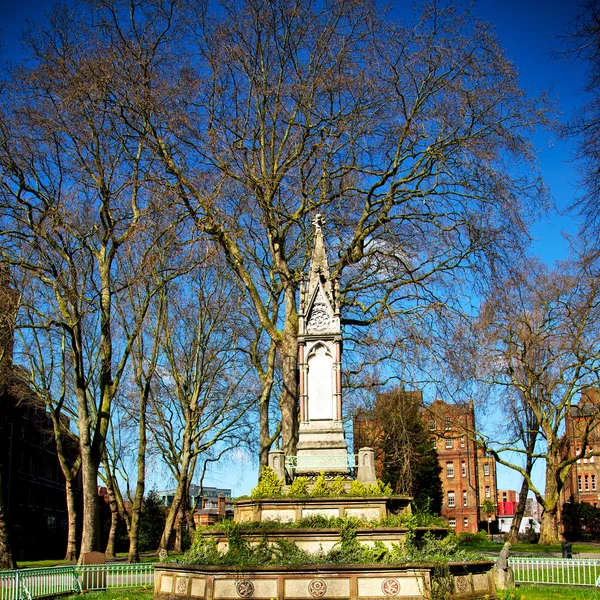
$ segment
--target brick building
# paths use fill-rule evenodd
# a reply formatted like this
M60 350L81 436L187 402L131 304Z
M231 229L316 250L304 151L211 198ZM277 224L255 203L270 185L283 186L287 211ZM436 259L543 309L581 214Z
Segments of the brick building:
M513 490L498 490L497 495L497 513L498 517L503 516L512 516L515 514L519 499L519 494Z
M588 453L600 452L600 389L590 389L581 394L580 403L571 406L565 420L565 437L568 456L573 458L582 451L583 439L587 436L587 446L584 450ZM587 458L579 458L573 465L570 470L561 494L561 504L569 501L572 496L577 502L586 502L594 506L600 505L600 456L591 456Z
M488 515L483 512L481 506L486 499L490 499L494 504L497 496L496 465L494 458L486 456L482 450L478 449L472 435L475 430L475 419L473 402L450 404L437 399L423 413L423 417L429 430L438 453L438 459L442 470L441 474L444 497L442 511L442 515L448 519L450 526L458 532L464 531L476 533L479 527L479 523L487 520ZM495 513L490 516L493 521L496 517Z
M484 455L483 451L477 448L475 442L469 434L475 430L474 406L472 402L457 404L448 404L438 399L428 407L422 409L421 415L424 425L430 432L432 441L437 451L443 490L443 503L441 513L457 532L466 531L476 533L480 522L487 520L487 515L482 512L481 506L487 497L495 504L497 494L496 471L496 464L493 458ZM355 453L361 446L370 446L375 449L376 467L379 477L382 472L383 457L378 438L378 433L386 424L377 423L371 411L358 411L354 419L354 439ZM422 393L417 391L403 393L422 406ZM495 520L495 512L491 517Z
M32 391L27 382L27 373L13 362L14 328L18 294L10 287L8 271L0 267L0 476L2 497L13 553L16 560L63 557L66 549L68 527L65 480L58 460L53 426L44 402ZM77 443L68 435L69 421L63 417L62 422L64 429L63 443L68 460L72 463L76 460L78 453ZM79 477L76 483L77 502L80 501L81 481Z

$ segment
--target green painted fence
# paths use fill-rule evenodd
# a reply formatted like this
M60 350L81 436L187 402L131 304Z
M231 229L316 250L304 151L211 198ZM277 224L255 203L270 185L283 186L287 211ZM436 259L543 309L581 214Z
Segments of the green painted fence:
M152 563L143 563L129 564L118 564L66 566L27 569L8 571L0 571L0 600L27 600L70 593L76 593L88 590L100 590L120 588L151 587L154 583L154 569Z

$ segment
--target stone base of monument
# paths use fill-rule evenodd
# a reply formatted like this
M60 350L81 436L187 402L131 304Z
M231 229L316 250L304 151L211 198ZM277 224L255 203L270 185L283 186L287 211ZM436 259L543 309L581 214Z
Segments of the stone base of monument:
M321 516L326 518L339 517L353 517L365 520L377 520L385 518L389 514L397 514L411 510L410 506L411 498L406 496L383 497L385 496L363 497L340 496L339 497L273 498L237 500L234 521L241 524L250 522L277 521L284 523L292 523L308 517Z
M309 528L305 529L299 528L277 530L273 531L267 530L263 532L245 531L242 526L241 532L244 537L251 545L257 545L264 540L269 544L273 544L280 540L292 542L305 552L315 554L321 552L327 553L337 544L341 543L341 533L339 528ZM395 544L403 544L408 530L407 528L365 528L356 529L356 539L360 544L373 547L378 541L391 550ZM424 527L413 530L414 536L417 542L428 532L442 540L447 534L447 528L441 528ZM210 532L204 533L200 530L196 535L202 535L208 539L215 539L217 543L217 549L223 553L227 551L229 547L227 535Z
M163 564L156 565L154 600L196 599L201 600L234 600L245 599L268 600L311 600L315 598L361 600L400 598L406 600L429 599L435 564L421 564L387 565L309 565L290 568L278 567L259 567L241 570L235 567L213 567L197 565ZM493 561L481 561L474 563L450 563L449 568L454 598L472 598L495 597L494 581L492 573Z
M323 471L330 475L345 474L349 472L349 467L348 458L347 444L345 440L343 423L339 421L313 421L300 423L298 447L294 472L295 476L318 473Z

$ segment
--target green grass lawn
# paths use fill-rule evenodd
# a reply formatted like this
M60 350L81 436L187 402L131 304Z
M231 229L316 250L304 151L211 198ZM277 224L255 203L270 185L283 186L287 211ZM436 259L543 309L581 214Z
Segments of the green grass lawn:
M566 587L560 586L528 586L522 585L512 592L504 592L504 594L499 593L498 598L504 600L520 600L524 597L524 600L600 600L600 591L589 588Z
M48 560L26 561L18 561L18 568L22 569L25 568L41 568L74 564L76 563L58 559L46 559ZM155 553L140 556L140 562L145 563L149 563L158 562L158 558ZM169 560L179 560L184 555L181 553L169 553ZM128 553L117 553L117 558L122 559L126 559Z
M520 543L511 546L511 552L523 552L542 555L549 553L561 553L563 547L559 544L547 545ZM481 541L475 541L473 542L461 542L460 547L468 550L484 552L499 552L503 546L502 542ZM590 545L583 543L573 543L573 553L600 553L600 546Z
M519 586L516 590L502 594L498 594L498 598L504 600L600 600L600 591L588 588L565 587L557 586ZM137 588L139 589L121 590L111 590L107 592L86 592L84 600L152 600L153 590L148 588ZM81 594L63 597L69 600L82 600Z
M77 594L59 597L62 599L71 600L152 600L153 594L153 588L137 588L133 589L115 589L104 592L86 592L83 594Z

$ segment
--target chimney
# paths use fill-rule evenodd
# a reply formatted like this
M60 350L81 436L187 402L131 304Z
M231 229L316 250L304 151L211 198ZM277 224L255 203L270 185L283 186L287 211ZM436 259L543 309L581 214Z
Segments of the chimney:
M224 518L226 514L226 504L225 497L223 494L219 494L218 499L218 514L219 518Z

